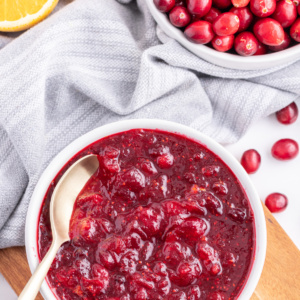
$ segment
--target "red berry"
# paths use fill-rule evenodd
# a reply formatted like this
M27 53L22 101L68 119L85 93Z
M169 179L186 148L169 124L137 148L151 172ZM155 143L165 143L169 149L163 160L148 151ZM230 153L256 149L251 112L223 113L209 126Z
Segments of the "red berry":
M233 46L234 40L234 35L231 35L227 36L215 36L212 41L212 47L218 51L223 52L230 50Z
M220 36L225 36L234 34L238 31L240 23L238 16L231 12L225 12L220 15L214 20L213 25L213 29L216 34Z
M277 112L276 115L278 121L283 124L290 124L294 123L297 120L298 116L298 108L295 102L294 102Z
M208 22L213 23L213 22L221 13L221 11L216 8L212 7L211 8L208 13L204 16L203 20L204 20Z
M298 18L295 22L290 29L290 35L295 41L300 42L300 18Z
M191 41L198 44L206 44L210 42L213 38L214 37L214 33L212 28L212 24L206 21L204 21L200 20L200 21L195 22L187 26L184 32L185 36Z
M281 212L285 210L288 204L288 199L285 195L278 193L273 193L268 196L265 201L265 204L269 210L273 213Z
M231 0L234 7L239 8L245 7L249 4L250 0Z
M247 31L240 33L235 39L234 45L235 49L235 50L239 55L246 56L250 56L256 53L258 46L258 42L256 38L251 32L245 32Z
M256 16L261 17L265 17L269 16L274 13L274 12L276 8L276 0L251 0L250 2L250 6L251 10Z
M297 10L295 4L290 0L281 0L277 2L275 11L272 16L272 18L276 20L281 24L283 28L286 28L292 25L295 21L297 17Z
M263 44L259 41L258 42L258 48L255 54L253 55L263 55L267 53L268 51L268 50L267 46Z
M240 21L238 32L242 32L248 29L248 28L251 24L254 18L253 15L250 10L249 7L245 7L237 8L234 7L230 9L230 13L231 12L237 15Z
M182 6L177 6L173 8L169 14L169 18L171 23L176 27L183 27L187 26L190 22L191 20L191 16L187 9L188 8L186 8Z
M285 32L284 35L284 39L282 43L280 45L276 46L269 46L269 49L274 52L280 51L285 49L288 48L291 42L291 39L289 35Z
M278 141L273 145L271 152L274 158L278 159L279 160L289 160L294 158L298 155L299 149L298 143L295 141L291 139L282 139Z
M231 6L232 4L231 0L212 0L213 6L219 9L223 10Z
M212 0L187 0L187 7L190 13L195 15L199 17L203 17L204 16L208 13L211 8L212 4Z
M284 31L282 27L279 22L270 18L263 18L265 19L261 19L255 23L253 30L255 35L259 41L266 45L272 46L276 46L281 44L283 42L284 38Z
M169 12L175 5L175 0L154 0L154 3L158 10L162 12Z
M252 174L256 172L260 166L261 162L261 157L259 153L255 150L254 149L250 149L250 150L245 151L241 159L241 163L244 168L248 174Z
M293 2L297 8L299 5L299 0L293 0ZM299 12L299 7L298 9L298 14Z

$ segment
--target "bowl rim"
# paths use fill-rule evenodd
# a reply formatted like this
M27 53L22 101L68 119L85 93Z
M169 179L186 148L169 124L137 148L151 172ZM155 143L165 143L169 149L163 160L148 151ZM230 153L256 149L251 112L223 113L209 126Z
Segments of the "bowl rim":
M222 146L211 138L192 128L178 123L168 121L152 119L135 119L111 123L97 128L81 136L72 142L61 151L50 163L41 176L33 192L27 213L25 231L25 239L26 253L31 273L35 270L39 263L39 258L37 244L37 240L38 234L37 230L41 207L46 193L52 181L65 164L70 159L85 147L98 140L113 134L133 129L156 129L181 134L198 142L206 147L214 153L228 165L240 182L246 193L254 213L256 238L256 250L251 272L241 293L238 298L240 300L248 300L253 293L257 285L262 272L265 259L267 239L266 224L262 206L260 199L248 175L240 164L232 154ZM45 279L41 287L41 293L45 300L57 300Z
M182 45L196 55L210 62L222 67L240 70L249 70L268 69L268 68L284 66L286 64L291 63L295 60L299 59L300 51L300 44L294 46L278 52L269 53L264 55L244 56L224 52L220 52L205 45L196 44L188 40L180 29L173 26L170 22L166 14L159 11L152 0L145 0L146 3L153 17L162 30L170 37L178 41Z

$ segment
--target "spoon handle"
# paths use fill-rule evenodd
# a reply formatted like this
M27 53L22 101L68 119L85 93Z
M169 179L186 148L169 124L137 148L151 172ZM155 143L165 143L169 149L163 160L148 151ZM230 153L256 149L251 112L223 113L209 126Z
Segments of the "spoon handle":
M22 292L18 298L18 300L34 300L36 297L45 278L58 251L60 247L63 242L59 241L57 239L53 240L53 241L51 246L44 258L35 271L31 278L26 285Z

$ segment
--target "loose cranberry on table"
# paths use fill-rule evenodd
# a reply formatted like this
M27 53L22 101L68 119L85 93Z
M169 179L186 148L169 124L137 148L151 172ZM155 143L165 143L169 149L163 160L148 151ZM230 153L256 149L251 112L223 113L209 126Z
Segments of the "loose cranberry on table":
M244 168L248 174L252 174L256 172L259 168L261 163L261 157L257 150L251 149L246 151L245 151L241 159L241 163Z
M224 162L202 145L181 135L155 130L136 129L103 138L81 151L67 165L90 152L99 155L99 169L92 177L76 199L70 226L70 240L61 247L46 278L58 299L90 300L97 299L109 299L128 300L133 299L166 300L191 299L195 300L208 299L214 300L237 299L249 275L255 255L255 227L252 210L244 190L235 176ZM54 180L46 195L39 220L39 253L42 259L45 255L52 241L49 213L50 200L55 186L65 170L63 170Z
M237 8L234 7L230 9L230 13L231 12L237 15L240 21L240 23L239 28L237 32L242 32L248 29L251 24L252 23L254 18L253 15L248 7L245 7Z
M200 44L206 44L210 42L213 39L214 35L212 24L206 21L204 21L200 20L200 21L195 22L187 26L184 32L185 36L190 40L195 43Z
M297 10L295 4L290 0L281 0L277 2L275 11L273 15L272 14L272 18L278 21L282 26L284 28L290 27L295 21L297 17Z
M191 20L191 16L189 12L186 7L180 6L176 6L170 11L169 16L170 22L176 27L183 27L187 26L190 22Z
M254 26L253 31L258 40L262 43L269 46L277 46L279 45L283 42L284 38L284 31L282 27L279 22L273 19L269 18L263 18L256 22Z
M265 17L267 17L273 14L276 8L276 0L250 0L250 8L254 15L255 15L262 18Z
M212 44L213 48L221 52L225 52L229 50L233 47L234 41L234 35L230 35L228 36L215 36L212 41Z
M240 23L238 16L231 12L225 12L227 13L223 13L216 18L213 23L213 29L215 33L216 34L220 36L225 36L234 34L238 31Z
M295 102L294 102L282 109L276 113L277 120L281 123L286 125L294 123L297 120L298 116L298 108Z
M273 145L271 152L273 156L273 157L279 160L288 160L293 159L297 156L299 152L299 148L298 144L295 140L289 139L282 139L278 141Z
M265 204L269 210L273 213L276 213L281 212L285 210L288 204L288 199L285 195L278 193L273 193L268 196L265 201Z
M164 12L169 12L175 5L175 0L154 0L154 3L159 11Z
M284 39L283 41L280 45L276 46L269 46L269 49L274 52L281 51L288 48L291 42L291 39L289 35L285 32L284 33Z
M251 32L246 32L246 31L239 34L238 35L235 39L234 44L235 50L239 55L244 56L250 56L255 54L257 50L258 46L258 42L256 38Z
M212 4L212 0L187 0L187 7L190 13L197 16L201 18L207 14L211 8Z
M299 17L291 27L290 30L290 35L295 41L300 42L300 19Z

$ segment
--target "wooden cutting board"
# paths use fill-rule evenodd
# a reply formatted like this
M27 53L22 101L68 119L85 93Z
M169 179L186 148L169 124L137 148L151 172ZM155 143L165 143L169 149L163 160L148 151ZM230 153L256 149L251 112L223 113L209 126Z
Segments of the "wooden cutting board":
M264 205L264 210L266 218L268 237L268 243L266 260L261 278L254 294L250 300L300 300L300 252L275 219ZM27 262L24 246L6 249L0 250L0 271L18 295L19 295L31 275ZM41 300L43 299L40 294L36 299Z

